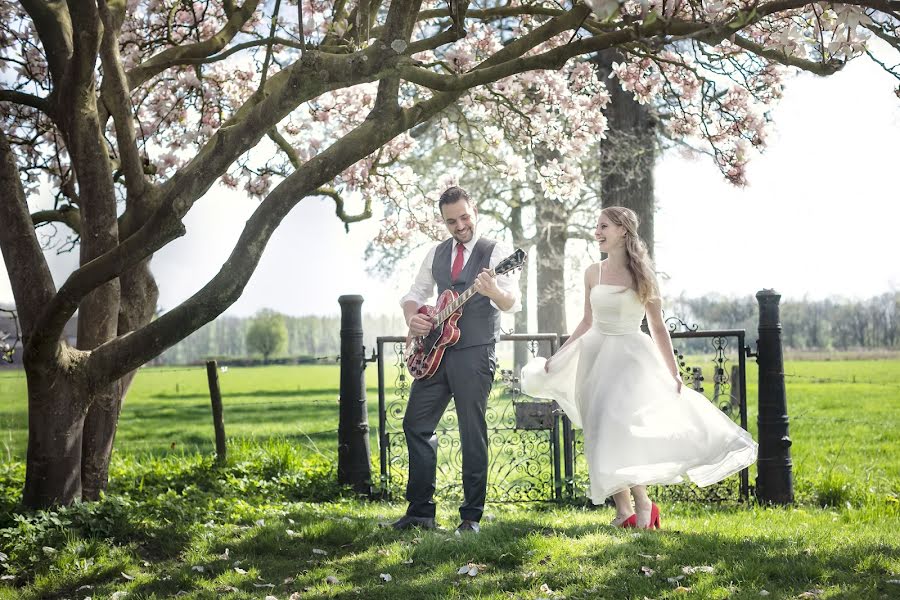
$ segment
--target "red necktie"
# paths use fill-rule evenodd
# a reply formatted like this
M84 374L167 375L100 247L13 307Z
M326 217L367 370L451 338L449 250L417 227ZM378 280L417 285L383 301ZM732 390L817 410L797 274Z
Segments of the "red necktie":
M456 281L458 278L463 268L463 261L464 257L463 255L465 247L461 244L457 243L457 252L454 261L452 265L451 274L451 281Z

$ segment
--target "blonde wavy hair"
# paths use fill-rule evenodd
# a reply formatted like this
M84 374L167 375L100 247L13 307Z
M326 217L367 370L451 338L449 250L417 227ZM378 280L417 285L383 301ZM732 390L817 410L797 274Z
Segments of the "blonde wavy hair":
M601 214L606 216L611 222L625 228L626 232L625 241L625 247L627 255L627 266L637 286L637 292L641 302L645 304L651 300L661 298L657 284L654 266L645 243L638 235L639 220L635 212L631 209L619 206L612 206L602 209Z

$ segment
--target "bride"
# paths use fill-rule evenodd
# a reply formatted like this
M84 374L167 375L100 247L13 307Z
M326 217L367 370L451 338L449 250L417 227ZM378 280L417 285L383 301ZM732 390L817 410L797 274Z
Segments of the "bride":
M591 502L599 504L612 494L616 505L615 526L647 528L660 527L659 508L647 497L647 484L674 484L688 479L700 486L711 485L755 462L758 446L749 435L699 393L683 386L663 319L658 287L645 243L637 236L638 220L632 209L612 206L601 210L595 237L608 258L585 271L585 305L583 319L567 341L551 359L534 358L522 369L521 390L528 395L556 400L576 426L584 429L584 450L588 465ZM640 331L640 326L645 313L652 339Z

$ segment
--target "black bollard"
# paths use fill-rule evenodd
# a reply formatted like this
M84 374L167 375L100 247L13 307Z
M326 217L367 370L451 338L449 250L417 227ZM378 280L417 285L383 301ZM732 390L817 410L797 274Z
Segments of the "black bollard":
M792 463L790 449L792 443L789 436L784 371L784 367L779 310L780 294L770 289L763 289L756 294L759 306L759 333L757 362L759 366L758 405L758 422L759 454L757 468L758 472L756 489L757 497L761 502L777 504L789 504L793 502Z
M366 364L363 343L361 308L363 297L358 295L345 295L338 298L341 308L341 345L340 394L338 440L338 483L351 485L358 493L371 494L371 467L365 379L365 368Z

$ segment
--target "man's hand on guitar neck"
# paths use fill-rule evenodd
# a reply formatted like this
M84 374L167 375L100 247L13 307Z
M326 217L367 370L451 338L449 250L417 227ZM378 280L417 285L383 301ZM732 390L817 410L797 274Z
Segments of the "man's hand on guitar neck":
M473 284L475 292L487 297L502 311L508 310L513 306L515 299L511 294L503 290L498 286L496 278L491 273L490 269L482 269Z

